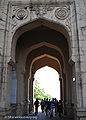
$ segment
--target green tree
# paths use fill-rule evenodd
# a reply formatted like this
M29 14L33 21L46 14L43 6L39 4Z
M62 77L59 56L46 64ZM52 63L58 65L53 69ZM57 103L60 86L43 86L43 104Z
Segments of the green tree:
M44 98L52 99L52 96L50 94L46 94L45 93Z
M52 96L48 94L45 93L44 89L40 88L39 85L38 81L36 79L34 89L34 99L39 98L37 99L41 100L45 98L52 99Z

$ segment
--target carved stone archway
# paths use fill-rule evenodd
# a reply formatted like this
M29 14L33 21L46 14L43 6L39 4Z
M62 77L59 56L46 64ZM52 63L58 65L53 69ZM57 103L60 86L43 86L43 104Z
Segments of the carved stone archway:
M13 24L10 29L11 29L11 37L10 39L12 43L11 46L11 59L14 63L16 68L17 84L17 103L21 103L22 101L23 92L21 92L21 94L19 90L23 91L24 88L22 88L25 86L25 94L26 99L28 99L28 95L26 93L28 89L28 79L33 79L33 73L31 65L32 60L44 54L47 54L53 57L56 57L59 61L60 58L60 64L62 65L60 69L61 76L63 76L63 72L65 75L66 69L70 68L70 66L68 62L72 52L71 49L71 31L70 26L68 21L70 21L69 19L70 17L69 12L71 7L69 3L67 8L65 5L62 9L60 6L50 6L50 5L45 7L40 5L37 7L36 5L32 5L34 6L31 11L29 7L19 8L15 5L13 8L12 18L13 20ZM46 16L47 14L48 13L52 11L53 12L52 14L54 15L55 19L51 18L51 16ZM35 17L30 17L31 13L33 13L37 16ZM64 16L60 16L60 14L63 10L64 14L65 12ZM33 54L38 53L37 57ZM41 37L42 35L43 37L44 38L39 37L39 33ZM69 104L71 104L71 100L69 100ZM46 13L43 12L43 8L46 12ZM71 87L71 83L69 82L68 83ZM25 85L23 86L23 81ZM38 10L38 14L37 12L36 10ZM43 32L44 36L42 34ZM35 35L36 37L36 38L34 37ZM27 67L28 65L28 69ZM21 87L20 85L21 83Z
M34 97L33 98L33 94L34 96L33 91L34 93L33 89L34 75L37 70L43 67L48 66L54 69L59 73L59 76L61 79L62 75L62 68L60 63L58 59L54 57L47 54L43 54L45 55L42 55L33 59L33 61L32 61L30 66L31 72L30 71L31 75L29 77L32 79L29 79L29 98L31 102L30 110L33 111L33 103L34 105L33 101ZM61 92L62 94L63 89L62 91L63 88L61 87L60 89L60 94L61 96L60 96L61 100L63 98L61 97L62 95ZM62 84L61 81L60 84Z
M38 57L38 61L42 60L41 59L40 56L48 55L48 59L49 61L49 56L53 56L51 57L51 62L52 60L57 61L59 67L57 69L54 64L51 64L52 65L51 67L55 67L60 74L61 78L65 75L62 74L66 74L65 81L66 79L66 83L64 87L64 81L61 82L61 98L66 101L65 102L64 104L67 106L66 111L69 111L70 109L70 113L68 112L70 114L72 113L70 108L71 108L72 97L71 88L71 78L72 80L71 73L71 67L69 63L70 49L71 51L70 44L70 40L69 35L66 29L62 25L51 22L45 19L40 18L23 26L18 29L14 35L12 45L13 46L12 51L12 58L15 62L16 69L17 85L17 103L22 103L23 99L27 99L27 101L30 97L31 105L33 100L31 97L33 96L33 93L28 91L32 91L33 90L32 82L33 84L33 76L35 69L34 67L33 69L33 63ZM68 74L68 71L70 71L70 74ZM49 64L46 62L47 66ZM31 85L32 87L30 87L30 83ZM42 58L45 59L45 57ZM40 64L39 66L41 67ZM38 69L37 67L36 70ZM20 91L21 88L21 93ZM55 63L54 61L53 63ZM50 67L50 63L49 65ZM24 93L23 91L24 89ZM24 98L23 97L24 95ZM32 108L32 105L31 106Z
M37 59L35 58L39 58L45 54L46 54L55 58L60 62L63 80L63 91L65 98L64 97L66 113L72 113L69 108L72 108L71 103L74 103L75 115L75 119L86 119L86 93L85 95L86 89L86 16L86 4L85 0L55 0L51 2L51 0L1 0L0 3L0 44L0 81L0 114L5 114L10 111L10 106L11 102L10 101L11 83L13 79L13 74L15 74L14 77L17 83L17 90L16 95L17 93L16 101L19 105L23 103L23 97L28 98L27 92L29 88L27 85L29 77L33 77L32 68L31 62ZM38 38L40 34L42 37ZM73 77L75 81L73 83ZM46 30L47 36L45 33ZM38 68L35 65L36 69ZM38 59L39 61L42 59ZM39 35L37 34L40 33Z

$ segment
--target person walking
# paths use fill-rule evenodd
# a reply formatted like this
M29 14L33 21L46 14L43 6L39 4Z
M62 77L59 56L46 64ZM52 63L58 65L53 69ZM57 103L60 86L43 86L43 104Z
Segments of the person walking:
M50 113L50 117L53 117L53 111L54 105L53 101L51 101L51 105L50 106L51 110Z
M46 115L47 117L48 109L48 98L46 98L45 103L45 109Z
M39 102L37 98L36 99L36 100L34 104L35 106L35 115L39 114L38 113Z
M44 109L45 103L43 99L42 99L41 103L41 107L42 113L44 113Z
M61 117L61 114L63 114L63 110L62 101L60 100L59 99L58 106L59 117Z

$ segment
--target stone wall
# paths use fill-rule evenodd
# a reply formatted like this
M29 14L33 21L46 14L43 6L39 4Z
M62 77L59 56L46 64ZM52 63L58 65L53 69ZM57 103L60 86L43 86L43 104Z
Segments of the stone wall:
M19 28L27 23L29 23L40 17L44 19L45 18L48 20L56 22L54 23L62 24L66 28L70 36L70 61L69 59L70 63L72 60L75 64L75 72L76 72L74 77L76 78L75 84L76 88L76 104L75 102L76 115L81 120L83 119L84 120L83 116L86 118L86 72L86 0L75 0L75 3L74 0L53 0L53 3L52 0L19 0L21 1L15 0L5 0L1 0L0 3L0 97L0 107L1 109L9 106L10 102L10 85L11 75L10 73L12 64L7 64L10 63L10 59L13 59L13 62L15 62L15 57L14 59L15 53L12 57L12 44L13 37L15 33ZM67 6L65 7L64 7L66 11L65 12L69 10L69 15L65 16L67 18L60 18L60 15L58 15L58 8L62 6ZM51 5L51 8L49 9L43 8L43 6L39 6L39 10L36 6L35 8L36 9L32 11L32 15L31 13L29 3L34 3L34 5L38 3L38 4L43 5L43 4L47 6L47 4ZM13 52L15 51L15 45L16 43L13 44L14 45ZM25 9L27 6L27 10ZM22 20L20 20L21 18L22 16ZM65 34L63 30L62 32ZM22 34L22 31L21 33L18 34ZM45 10L44 12L43 9Z
M85 31L86 27L86 5L85 1L80 1L76 0L76 14L77 26L77 30L78 36L77 34L78 42L78 47L79 47L78 51L80 56L78 59L80 61L76 61L81 63L78 65L77 79L78 78L76 83L77 93L77 102L78 100L77 104L78 102L77 107L77 112L78 116L86 116L85 114L86 106L86 93L85 95L86 88L85 90L86 86L85 83L86 85L86 29ZM83 120L86 118L82 118L79 120L83 119ZM80 110L81 108L81 112L80 114Z

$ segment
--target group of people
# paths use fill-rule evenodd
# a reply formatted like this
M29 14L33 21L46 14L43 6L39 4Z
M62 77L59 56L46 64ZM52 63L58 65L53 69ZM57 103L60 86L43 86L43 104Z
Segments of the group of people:
M39 103L38 99L37 98L34 104L35 106L35 112L36 116L38 113L38 109L39 105L42 105L41 106L42 113L43 113L45 112L47 117L48 113L49 113L50 117L54 117L53 116L55 112L55 117L57 114L57 112L60 118L62 113L63 115L63 107L62 102L60 99L59 101L55 98L54 97L51 101L50 98L48 101L48 98L44 98L44 100L42 99L40 103L40 104Z

